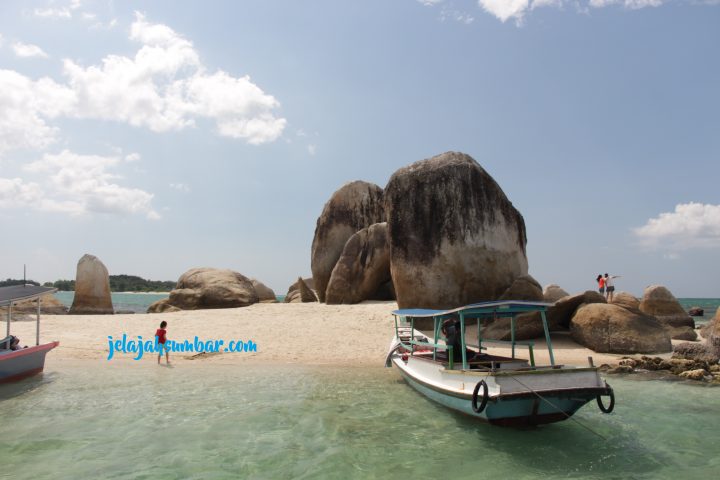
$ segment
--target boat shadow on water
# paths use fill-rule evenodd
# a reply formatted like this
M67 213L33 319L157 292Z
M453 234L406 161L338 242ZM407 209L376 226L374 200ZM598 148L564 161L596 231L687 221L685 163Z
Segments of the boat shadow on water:
M603 478L623 478L652 477L652 472L667 467L667 460L662 452L655 449L634 430L629 419L617 414L608 416L601 413L584 411L575 415L565 422L534 426L499 426L486 423L433 403L433 407L452 418L461 435L477 439L477 451L490 458L507 457L531 471L552 477L566 477L572 472L592 473Z
M54 382L58 374L55 372L45 372L22 380L10 383L0 384L0 401L7 400L16 397L28 394L39 389L49 385Z

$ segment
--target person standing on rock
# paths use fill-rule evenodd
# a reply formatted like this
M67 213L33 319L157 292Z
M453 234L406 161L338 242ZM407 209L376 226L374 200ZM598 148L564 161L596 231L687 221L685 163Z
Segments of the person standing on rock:
M596 280L598 284L598 290L601 295L605 296L605 280L602 275L603 274L599 274L596 279Z
M604 278L606 290L606 298L609 303L612 303L613 299L614 290L615 290L613 279L622 277L620 276L609 276L608 273L605 273Z

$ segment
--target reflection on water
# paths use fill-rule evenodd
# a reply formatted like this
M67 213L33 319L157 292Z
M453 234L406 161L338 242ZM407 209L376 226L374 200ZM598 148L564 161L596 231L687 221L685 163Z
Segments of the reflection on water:
M511 429L478 423L421 397L400 380L396 371L383 369L233 366L178 363L174 369L119 362L90 368L69 366L14 385L0 387L0 454L5 472L12 472L20 478L51 476L86 478L103 471L105 477L119 478L382 478L421 475L428 478L650 478L710 478L720 466L715 450L720 441L716 405L720 389L693 387L681 383L633 381L614 377L609 380L616 392L618 405L613 415L602 415L591 402L576 416L584 425L606 437L606 441L572 421L530 429Z

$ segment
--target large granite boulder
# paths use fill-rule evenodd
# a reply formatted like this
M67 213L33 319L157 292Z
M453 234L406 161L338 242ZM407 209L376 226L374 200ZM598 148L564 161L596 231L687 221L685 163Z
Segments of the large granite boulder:
M632 354L639 353L657 353L673 351L669 333L656 318L638 311L633 312L619 306L611 304L596 303L583 305L577 309L571 321L570 332L573 339L580 344L597 352L608 353Z
M147 313L165 313L172 312L181 311L181 309L170 304L169 302L169 298L165 298L152 303L147 309Z
M348 239L358 231L371 225L385 220L382 189L378 186L364 181L355 181L346 184L334 193L325 205L317 222L311 250L311 266L315 287L320 301L325 302L325 292L333 270L342 253Z
M41 314L59 315L68 313L68 308L53 295L49 294L47 295L43 295L40 299ZM25 314L35 314L37 311L37 300L26 300L14 304L12 308L14 313Z
M631 294L627 292L622 291L614 294L612 304L628 309L633 310L639 310L640 302L638 298Z
M387 223L381 222L370 226L359 231L348 239L342 253L333 270L325 294L325 303L330 304L354 304L369 299L373 299L381 286L391 280L390 271L389 249L387 239Z
M499 299L504 300L544 301L544 295L541 286L533 277L528 275L517 278L513 283ZM545 336L540 312L532 312L518 315L515 320L515 340L527 340ZM507 317L484 320L482 334L483 338L498 340L511 340L512 336L511 327L511 319ZM550 330L558 330L557 325ZM546 318L550 323L549 312Z
M656 317L669 331L673 339L686 340L693 341L697 339L697 335L694 330L695 323L692 317L690 317L670 291L666 287L659 285L654 285L646 288L639 306L640 311Z
M498 299L516 279L528 273L525 224L522 216L513 206L495 180L473 158L461 153L449 152L401 168L393 174L385 190L385 212L387 217L390 248L391 273L400 308L451 308L475 302Z
M75 292L73 302L70 309L70 314L112 314L114 313L112 304L108 271L104 264L96 257L92 255L86 254L78 261L75 285Z
M168 303L173 306L184 310L229 308L242 307L257 303L259 299L255 289L248 278L237 272L227 269L203 268L194 268L182 274L178 281L175 289L170 292Z
M544 336L544 328L542 324L541 315L537 312L518 315L515 319L515 340L530 340ZM482 325L481 336L486 339L509 341L512 339L511 328L511 319L507 317L492 319L485 320Z
M313 278L308 278L304 279L298 276L298 280L294 284L290 286L284 300L284 303L305 303L318 302L317 292L313 290Z
M502 300L538 301L540 302L544 301L544 298L542 288L538 282L530 275L525 275L515 279L508 289L497 299Z
M703 329L703 334L706 339L711 352L716 356L720 356L720 308L718 308L714 317Z
M565 329L569 328L571 320L577 309L583 304L607 303L605 297L595 291L589 290L583 293L564 297L557 301L553 306L549 307L547 312L548 322L551 330Z
M264 303L277 303L277 298L274 291L258 280L253 278L250 280L259 298L259 302Z
M554 303L562 298L571 295L557 284L550 284L545 287L543 291L543 299L545 302Z

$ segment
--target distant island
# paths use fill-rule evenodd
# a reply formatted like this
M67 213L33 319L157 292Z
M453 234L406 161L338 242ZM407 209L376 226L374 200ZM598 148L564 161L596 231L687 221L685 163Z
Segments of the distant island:
M168 292L174 288L177 282L173 281L158 281L148 280L137 276L121 274L123 275L110 275L109 280L111 292ZM47 282L42 285L44 286L56 288L61 291L75 291L75 280L69 280L61 279L54 282ZM35 285L40 285L40 283L32 280L12 279L0 280L0 287L8 286L21 285L24 283Z

